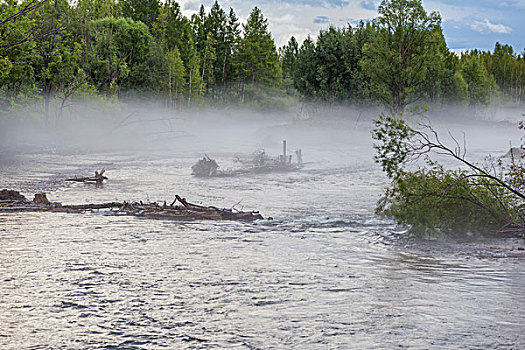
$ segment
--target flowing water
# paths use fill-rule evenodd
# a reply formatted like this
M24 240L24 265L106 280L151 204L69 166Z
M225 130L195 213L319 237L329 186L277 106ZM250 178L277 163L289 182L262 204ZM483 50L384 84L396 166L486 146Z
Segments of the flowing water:
M262 147L274 155L280 153L280 140L287 135L286 127L260 126L234 140L226 133L211 146L204 142L213 132L199 133L166 146L161 139L155 147L85 153L50 150L1 156L0 187L20 190L28 196L37 191L45 191L50 200L65 203L91 203L117 200L172 201L176 193L192 202L257 211L272 219L249 223L204 221L184 222L86 214L36 213L0 214L0 349L85 348L202 348L389 349L393 348L478 349L520 349L525 345L525 242L515 239L498 239L476 235L459 238L419 238L410 236L391 221L374 216L374 207L387 181L372 160L369 136L335 128L322 138L310 129L288 133L288 145L303 149L305 169L294 173L263 174L232 178L202 179L192 177L190 167L205 151L225 168L235 166L234 155ZM109 179L104 186L65 183L63 179L75 174L85 175L105 166Z

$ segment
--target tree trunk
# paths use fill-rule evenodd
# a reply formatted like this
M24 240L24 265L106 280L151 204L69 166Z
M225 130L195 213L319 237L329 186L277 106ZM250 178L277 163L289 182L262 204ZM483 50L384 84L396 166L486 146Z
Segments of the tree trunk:
M191 101L192 85L192 71L190 68L189 75L190 73L189 78L190 78L189 81L188 103L188 109L191 105Z
M43 93L44 103L44 113L45 123L48 127L50 120L50 109L51 89L51 83L50 79L46 79L44 85Z
M255 63L252 63L252 85L255 85L255 74L256 70L255 67Z
M222 98L223 102L225 100L226 88L226 70L227 60L228 56L226 51L225 53L223 65L222 79L223 85Z

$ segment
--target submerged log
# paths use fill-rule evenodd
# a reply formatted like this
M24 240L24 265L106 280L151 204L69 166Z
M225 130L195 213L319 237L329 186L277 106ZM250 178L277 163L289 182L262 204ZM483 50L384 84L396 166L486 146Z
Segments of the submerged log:
M244 212L241 211L235 212L231 209L219 208L212 206L205 206L189 203L186 199L176 195L175 200L172 204L168 206L165 201L161 206L157 203L129 202L116 202L89 204L71 205L64 205L58 202L49 202L44 194L36 194L35 199L40 198L31 202L25 199L3 202L0 208L0 212L32 212L37 211L60 212L74 213L97 212L106 215L120 215L135 216L143 218L177 219L180 220L223 220L252 221L264 218L258 211ZM183 205L174 205L177 200Z
M83 182L86 183L93 182L98 184L102 184L104 180L105 180L109 179L105 176L104 177L105 170L103 167L100 173L96 170L94 176L89 177L80 177L76 176L73 178L66 179L65 181Z

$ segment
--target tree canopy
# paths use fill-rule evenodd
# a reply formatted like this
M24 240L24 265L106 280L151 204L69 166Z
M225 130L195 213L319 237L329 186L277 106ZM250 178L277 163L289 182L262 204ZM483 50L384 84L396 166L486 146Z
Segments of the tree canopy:
M435 104L450 103L468 106L486 105L494 100L522 104L525 91L525 53L516 53L511 46L496 43L493 53L474 50L458 56L448 49L441 27L441 17L437 12L426 13L421 0L383 0L379 7L379 15L375 20L341 28L331 27L323 29L315 36L308 36L301 44L293 36L284 47L278 49L269 29L269 23L258 6L253 9L245 23L241 23L233 8L223 9L217 1L207 10L203 5L190 19L182 15L180 4L173 0L80 0L74 3L63 0L7 0L0 7L0 103L6 113L29 101L42 101L42 116L48 121L59 118L62 109L79 96L90 94L97 97L121 100L140 94L163 100L168 107L178 109L206 103L221 105L228 103L252 104L262 108L280 106L279 101L312 101L328 105L345 104L383 105L388 111L399 112L414 104L423 103Z

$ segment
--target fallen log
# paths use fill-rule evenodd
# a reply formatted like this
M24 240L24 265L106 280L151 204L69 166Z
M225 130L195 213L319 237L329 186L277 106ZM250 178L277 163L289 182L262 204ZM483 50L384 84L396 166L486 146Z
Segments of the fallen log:
M89 177L82 177L76 176L73 178L66 179L65 181L82 182L87 183L91 182L95 182L97 184L102 184L104 180L105 180L109 179L105 176L104 177L105 170L103 167L100 173L96 170L94 176Z
M252 221L264 218L258 211L245 212L241 211L234 213L231 209L219 208L212 206L203 206L190 203L185 199L176 194L174 203L169 206L164 202L161 206L157 203L129 202L115 202L90 204L64 205L58 202L49 202L44 194L36 194L34 198L39 200L28 201L27 199L6 201L0 205L0 213L19 212L33 212L37 211L56 212L76 213L97 212L106 215L125 215L146 218L190 220L221 220ZM183 205L174 205L177 200Z
M66 206L66 207L71 209L78 210L91 210L104 209L108 209L122 206L122 203L116 202L109 202L111 203L91 204L74 205Z

